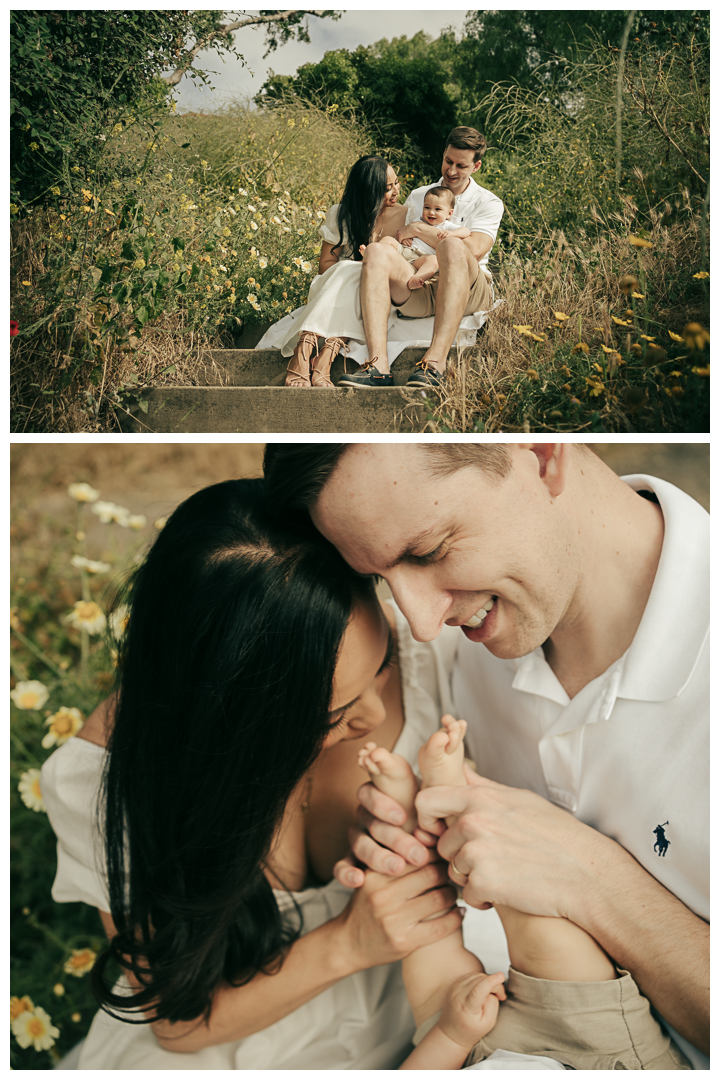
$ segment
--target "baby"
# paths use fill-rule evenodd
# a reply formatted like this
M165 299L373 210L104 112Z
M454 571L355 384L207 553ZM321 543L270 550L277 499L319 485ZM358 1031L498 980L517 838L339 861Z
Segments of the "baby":
M451 220L455 203L455 197L449 188L439 185L429 189L424 198L422 221L438 230L438 239L445 239L451 234L461 240L471 235L471 231L461 226L456 226ZM394 245L413 266L415 273L407 282L408 288L413 289L420 288L438 272L438 262L434 249L418 237L411 237L401 242L387 235L378 242Z
M566 919L531 915L507 907L496 906L506 933L511 964L505 993L503 973L486 974L479 960L463 946L461 930L438 942L416 950L403 960L403 979L416 1024L415 1048L400 1069L458 1069L481 1061L497 1049L552 1058L573 1069L688 1069L687 1059L663 1031L629 973L617 968L591 935ZM421 748L417 757L423 786L465 786L464 751L465 721L443 716L442 726ZM409 814L404 828L411 833L418 824L413 805L419 785L407 760L370 742L359 752L359 761L379 789L396 799Z

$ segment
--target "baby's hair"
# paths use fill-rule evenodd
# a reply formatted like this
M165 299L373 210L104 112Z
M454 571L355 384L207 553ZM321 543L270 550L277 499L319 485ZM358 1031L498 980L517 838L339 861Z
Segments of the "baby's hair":
M455 196L449 188L441 185L430 188L426 193L426 197L432 194L438 198L443 198L449 201L450 208L453 209L455 204Z

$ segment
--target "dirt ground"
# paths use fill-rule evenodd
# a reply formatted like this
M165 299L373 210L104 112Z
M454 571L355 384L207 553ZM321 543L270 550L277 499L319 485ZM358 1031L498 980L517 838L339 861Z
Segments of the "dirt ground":
M76 505L66 494L69 483L87 481L100 492L100 498L126 507L134 514L145 514L150 525L158 518L167 516L178 503L199 488L220 480L262 475L262 443L127 443L82 444L14 444L11 448L11 488L13 564L16 573L33 548L33 556L57 543L58 530L74 528ZM593 444L593 448L618 474L645 472L676 483L709 509L709 444L621 444ZM88 552L94 559L106 556L107 532L91 514L87 514ZM116 558L125 549L136 547L144 538L125 529L115 529Z

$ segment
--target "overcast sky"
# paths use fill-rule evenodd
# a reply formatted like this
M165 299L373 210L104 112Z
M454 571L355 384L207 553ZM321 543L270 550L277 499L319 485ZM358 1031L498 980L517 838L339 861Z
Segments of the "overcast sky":
M214 90L205 89L184 76L177 89L178 106L181 110L208 111L235 97L251 97L259 91L271 68L277 74L293 75L301 64L319 61L326 51L344 48L353 50L360 45L369 45L383 38L406 36L411 37L422 30L435 38L446 26L461 30L466 14L466 10L420 10L416 7L412 10L346 10L338 21L310 17L309 23L311 43L292 42L280 47L265 59L265 32L263 27L247 27L235 32L235 43L245 59L246 66L233 58L223 59L212 51L200 52L197 61L198 66L209 73Z

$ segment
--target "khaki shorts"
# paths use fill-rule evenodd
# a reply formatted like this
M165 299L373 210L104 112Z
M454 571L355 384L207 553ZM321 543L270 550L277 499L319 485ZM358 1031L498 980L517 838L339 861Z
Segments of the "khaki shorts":
M595 983L576 983L536 979L519 973L511 967L505 986L509 999L500 1006L497 1023L490 1033L475 1046L465 1062L466 1066L482 1061L497 1049L552 1058L573 1069L659 1069L680 1070L692 1068L685 1056L666 1034L650 1012L649 1002L644 998L628 972L620 970L618 979ZM413 1041L415 1045L439 1018L439 1014L420 1027Z
M401 318L422 318L435 315L438 280L436 276L419 289L412 291L410 297L398 310ZM478 311L488 311L493 305L493 292L491 283L482 270L478 270L478 275L475 282L471 288L464 314L466 316Z

